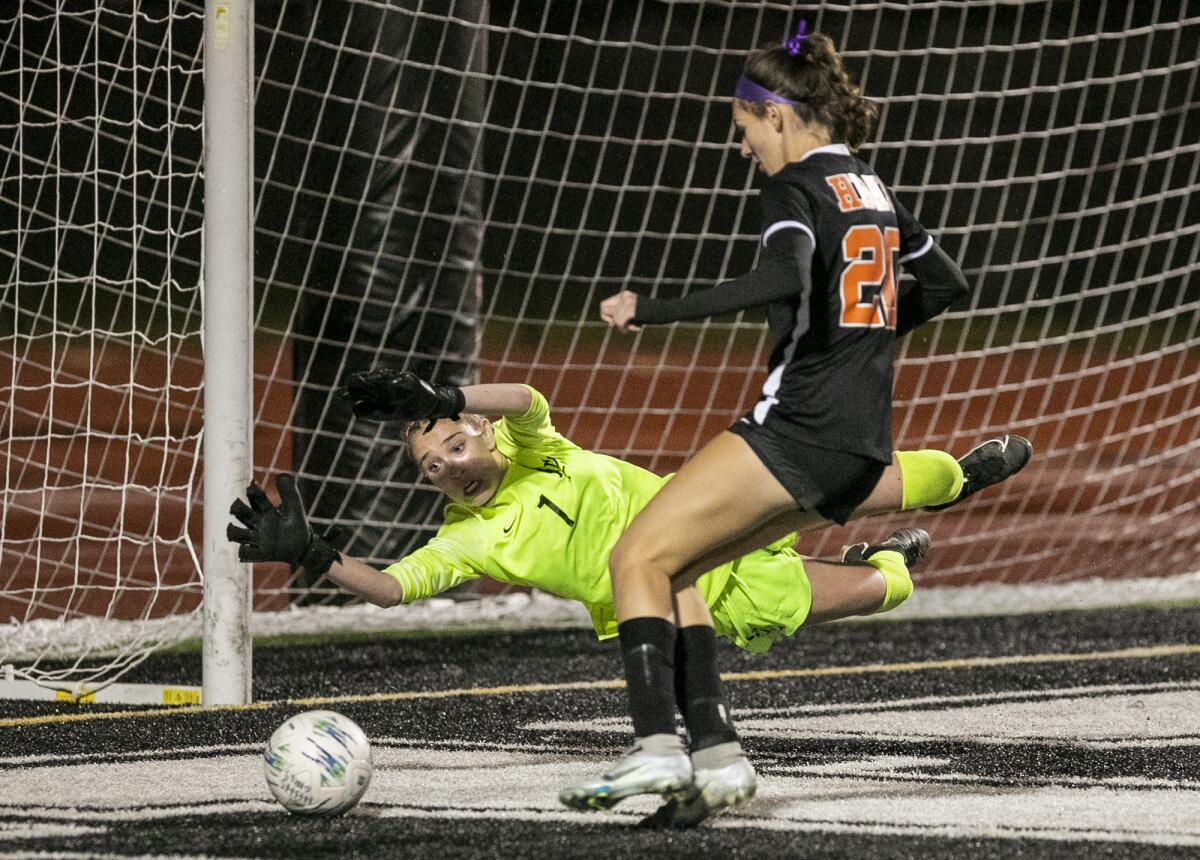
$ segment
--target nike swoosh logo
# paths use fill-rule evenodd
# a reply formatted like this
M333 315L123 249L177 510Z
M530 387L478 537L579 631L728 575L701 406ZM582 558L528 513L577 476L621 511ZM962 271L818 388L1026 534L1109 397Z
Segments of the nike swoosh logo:
M515 524L515 520L502 530L505 534L509 533Z

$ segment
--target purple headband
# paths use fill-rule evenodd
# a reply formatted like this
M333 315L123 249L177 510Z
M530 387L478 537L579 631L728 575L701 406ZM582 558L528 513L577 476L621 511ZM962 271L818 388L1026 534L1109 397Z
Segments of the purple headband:
M780 95L761 86L743 75L738 80L735 87L734 98L742 101L753 102L771 102L798 107L798 102ZM806 31L807 27L806 22L802 18L794 36L783 43L791 57L797 56L807 35Z
M738 80L735 87L734 98L745 102L772 102L797 107L799 102L780 95L759 85L743 75Z

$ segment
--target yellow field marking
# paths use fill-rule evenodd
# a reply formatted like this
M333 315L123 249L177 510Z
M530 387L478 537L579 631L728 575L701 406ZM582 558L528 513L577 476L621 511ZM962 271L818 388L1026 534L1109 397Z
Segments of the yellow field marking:
M246 705L177 707L167 710L161 709L54 715L36 717L0 719L0 728L102 720L176 716L188 714L251 711L287 707L317 707L350 703L390 702L553 692L624 688L625 682L619 679L594 681L513 685L502 686L304 698L258 702ZM929 661L722 673L723 680L733 682L789 678L860 675L864 674L983 668L1005 666L1169 657L1200 654L1200 645L1181 644L1127 648L1113 651L946 659Z
M721 674L724 680L733 681L815 676L868 674L868 673L992 667L1010 665L1081 662L1114 659L1142 659L1156 657L1182 656L1200 653L1200 645L1183 644L1126 648L1114 651L973 658L962 658L931 661L790 670L770 670Z

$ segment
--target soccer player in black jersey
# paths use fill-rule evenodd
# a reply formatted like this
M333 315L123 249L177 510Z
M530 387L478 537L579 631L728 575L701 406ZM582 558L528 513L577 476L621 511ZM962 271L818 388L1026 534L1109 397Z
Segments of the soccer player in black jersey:
M603 301L600 316L621 331L765 305L775 344L760 399L748 415L703 447L634 519L608 558L636 743L603 777L563 789L561 800L574 808L607 808L615 793L659 793L670 800L656 816L662 825L691 826L716 809L741 803L754 794L755 773L741 750L717 672L711 622L705 607L689 597L696 573L788 534L834 521L842 525L858 511L903 508L904 489L890 443L893 342L969 293L962 272L853 150L868 138L877 111L849 80L833 44L824 36L801 31L784 45L750 53L734 94L733 120L742 138L741 151L765 176L761 191L762 242L758 267L733 281L674 300L657 300L625 291ZM876 565L891 583L907 578L906 561L920 556L916 528L882 545L857 547L856 559ZM1023 466L1030 453L1027 440L1008 436L984 452L990 469L1009 474ZM675 733L675 704L685 716L690 738L690 759ZM916 277L911 289L897 294L899 265Z

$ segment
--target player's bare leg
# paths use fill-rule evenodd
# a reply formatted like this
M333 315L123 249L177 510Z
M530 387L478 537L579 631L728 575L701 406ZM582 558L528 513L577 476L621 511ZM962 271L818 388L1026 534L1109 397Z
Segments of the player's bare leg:
M913 591L909 570L920 563L930 546L930 536L923 528L903 528L895 531L884 541L873 544L862 542L846 548L841 564L806 559L804 564L813 596L807 623L818 623L856 615L874 614L891 610L907 599Z
M722 548L738 547L745 539L761 542L754 549L788 534L787 515L796 515L796 503L742 438L726 431L714 438L665 485L631 523L609 557L618 620L649 615L665 619L672 616L671 592L691 584L701 571L691 576L693 563ZM690 527L684 532L679 527L685 522Z
M937 450L897 451L869 496L851 515L851 520L917 509L940 510L962 501L982 489L1005 480L1015 474L1028 462L1031 450L1028 440L1011 434L979 444L957 461L949 454ZM797 511L793 507L751 531L693 561L685 571L689 580L724 563L741 557L793 531L800 532L829 527L830 521L816 512Z
M830 521L818 513L795 510L794 503L791 508L782 512L755 528L727 543L714 547L704 555L696 559L684 569L683 576L688 582L719 565L747 555L790 533L829 527ZM904 509L904 474L899 460L895 456L891 465L886 468L869 496L855 511L851 518L898 512ZM954 480L952 476L942 482L949 485ZM953 461L947 454L944 459Z
M886 594L886 585L882 573L874 567L861 563L852 564L804 558L804 571L811 589L812 603L805 624L818 623L847 617L872 614L882 605Z

